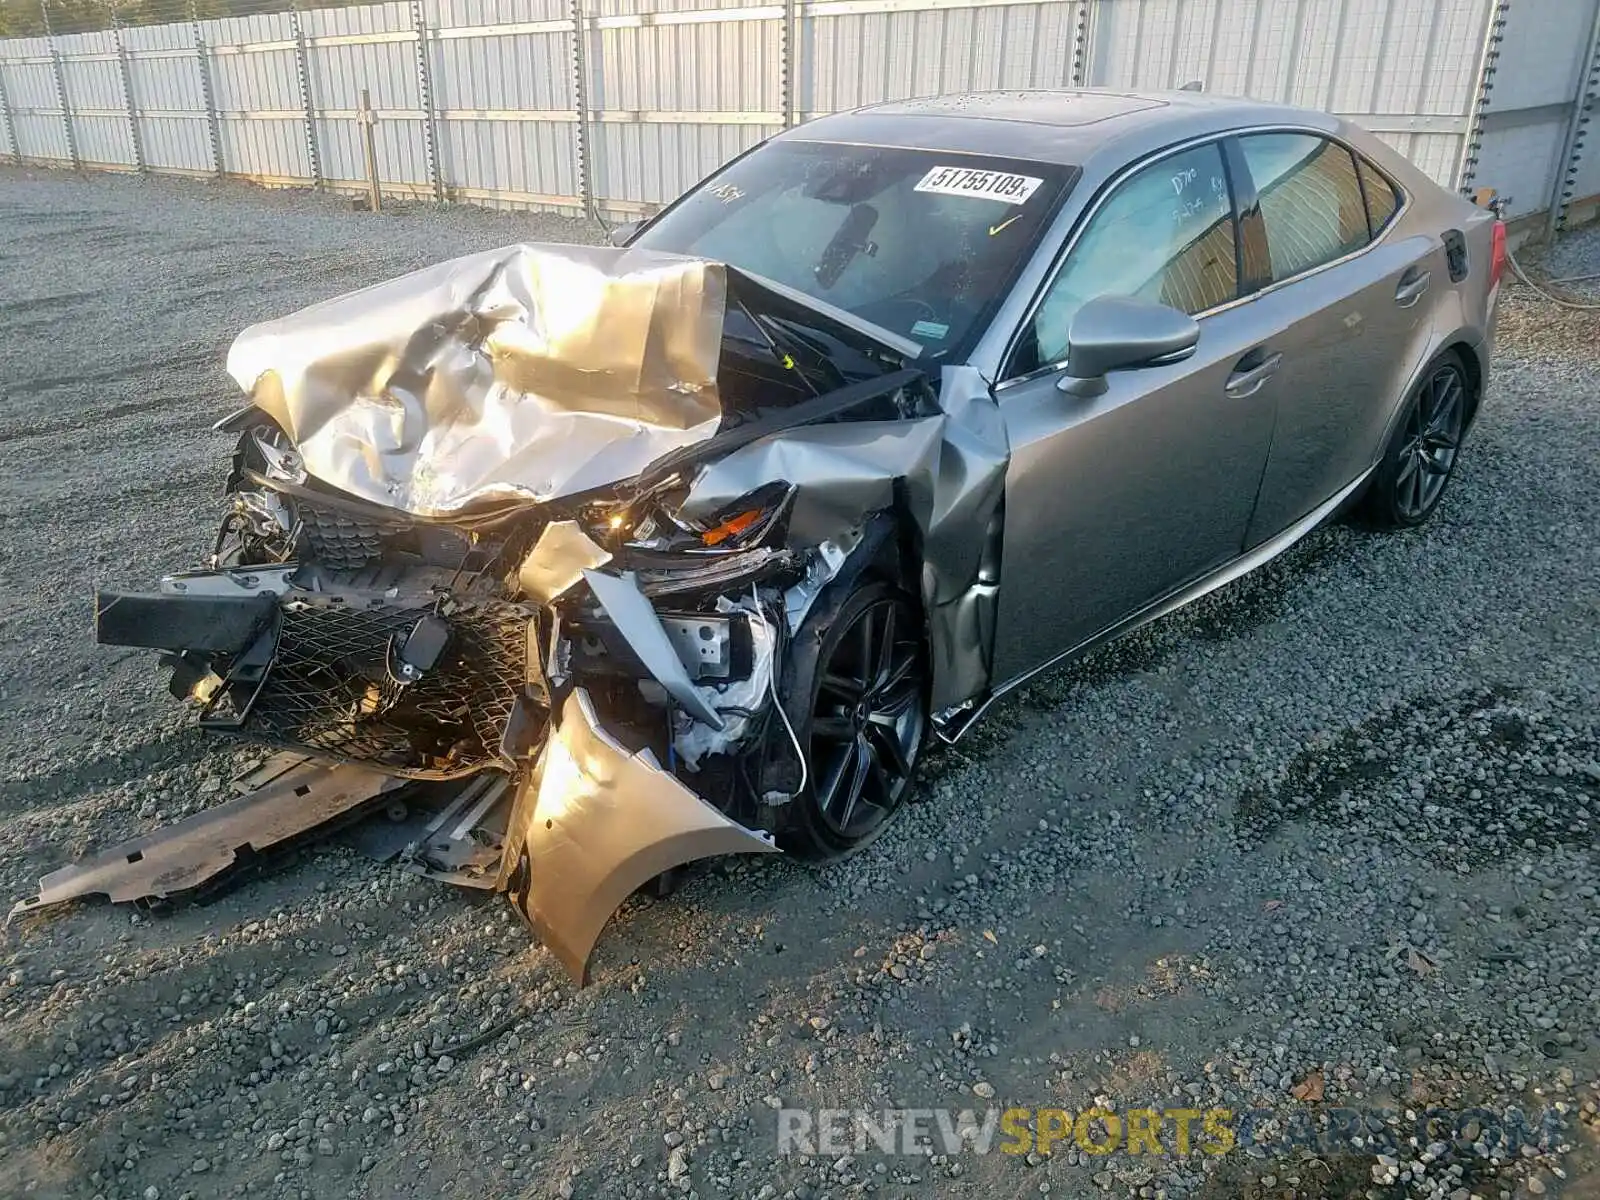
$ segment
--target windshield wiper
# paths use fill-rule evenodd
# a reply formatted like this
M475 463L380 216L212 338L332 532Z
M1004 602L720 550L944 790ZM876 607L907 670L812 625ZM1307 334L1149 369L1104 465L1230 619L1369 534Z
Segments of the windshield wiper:
M784 323L771 315L752 308L741 299L735 297L734 302L764 336L776 357L796 372L813 396L821 395L826 390L843 386L847 381L842 372L828 356L786 328ZM804 357L814 357L831 369L834 378L826 388L818 387L801 364Z

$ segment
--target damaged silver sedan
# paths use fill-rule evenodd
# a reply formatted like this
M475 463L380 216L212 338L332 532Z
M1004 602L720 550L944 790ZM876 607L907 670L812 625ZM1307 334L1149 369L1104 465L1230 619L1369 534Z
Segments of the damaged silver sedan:
M1388 526L1418 524L1436 507L1485 378L1503 233L1491 215L1442 192L1382 145L1332 117L1201 97L1042 93L912 102L827 118L763 143L612 247L518 246L457 259L244 331L228 364L252 404L221 424L238 435L217 542L201 568L165 577L157 593L100 592L99 640L160 650L202 726L304 756L238 804L302 806L336 788L322 819L432 788L432 816L408 859L425 874L504 892L576 978L615 907L651 878L705 855L778 850L827 859L871 840L905 801L930 733L955 738L992 700L1039 670L1191 600L1271 557L1354 500ZM47 878L43 898L157 891L117 873L182 854L148 838L136 850ZM230 861L241 838L225 814L183 839Z

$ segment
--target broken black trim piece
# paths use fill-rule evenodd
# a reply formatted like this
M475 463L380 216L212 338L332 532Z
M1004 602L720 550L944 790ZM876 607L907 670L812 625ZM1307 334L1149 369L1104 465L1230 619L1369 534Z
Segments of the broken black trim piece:
M97 644L236 655L260 633L276 612L276 598L271 595L232 596L131 593L96 590L95 633Z

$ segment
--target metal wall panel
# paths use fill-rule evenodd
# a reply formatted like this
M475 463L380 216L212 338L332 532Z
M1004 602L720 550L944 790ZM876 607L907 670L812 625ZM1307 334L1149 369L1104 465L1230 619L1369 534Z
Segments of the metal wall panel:
M521 203L544 207L556 196L578 205L578 141L570 12L564 0L427 0L424 11L431 30L428 51L438 134L439 169L447 194L480 201L495 193L511 194Z
M421 186L429 182L415 52L415 41L409 4L392 3L354 8L310 11L302 14L302 28L308 43L307 57L313 104L318 114L317 133L321 169L327 180L364 181L367 176L361 127L354 114L359 108L364 88L380 118L374 130L380 181ZM356 34L394 35L393 39L361 43L344 40Z
M598 142L592 164L595 195L601 199L655 205L678 196L724 162L778 130L776 126L617 123L606 127L605 136Z
M728 20L682 23L609 25L602 19L588 21L584 48L592 190L597 197L641 203L664 203L781 124L781 22L775 17L782 9L747 7L739 0L718 4L696 1L654 11L734 9ZM595 17L623 16L637 10L619 0L606 0L594 13Z
M828 14L827 4L800 24L799 108L808 115L839 111L872 103L954 91L1061 87L1070 85L1072 47L1077 5L1069 2L939 8L932 10Z
M211 48L211 71L221 153L226 171L272 181L311 181L312 175L297 71L293 24L288 13L217 19L200 23L201 34Z
M131 130L113 33L108 31L59 37L54 41L61 58L62 81L73 116L73 133L80 161L87 165L130 166L135 162Z
M1240 95L1336 112L1383 135L1408 154L1414 139L1425 157L1418 163L1443 185L1452 186L1476 86L1476 71L1482 48L1489 0L1419 0L1401 5L1388 0L1094 0L1090 81L1105 86L1154 89L1201 81L1209 92Z
M1542 0L1537 9L1513 6L1509 11L1492 90L1484 111L1485 130L1477 168L1477 181L1496 187L1511 200L1507 212L1522 215L1546 210L1559 180L1565 175L1566 162L1562 155L1594 22L1595 0Z
M128 55L128 73L145 162L149 169L208 172L213 168L199 63L192 25L135 26L122 31L123 43Z
M13 127L20 152L26 158L65 162L70 161L69 147L54 76L50 63L48 41L42 38L14 39L5 44L9 60L6 69L7 98L12 112Z
M1576 93L1578 74L1584 61L1594 13L1594 0L1538 0L1537 5L1513 5L1509 11L1492 93L1492 110L1518 109L1570 102Z
M1516 217L1546 210L1556 175L1565 132L1565 123L1554 121L1484 133L1476 176L1478 184L1496 187L1502 198L1508 200L1507 214Z
M323 181L355 186L367 173L357 109L365 87L378 114L375 137L383 183L406 194L431 195L436 171L446 197L574 208L592 199L629 209L665 202L730 157L781 128L787 100L799 119L873 102L949 91L1064 86L1071 82L1080 14L1087 20L1087 81L1114 87L1169 87L1200 79L1207 89L1325 108L1367 125L1444 185L1454 184L1469 127L1483 127L1474 180L1512 196L1514 213L1538 211L1567 167L1562 154L1596 0L1543 0L1511 4L1486 103L1476 106L1491 0L1085 0L868 0L798 0L786 92L783 0L582 0L579 27L571 0L421 0L422 43L433 105L424 109L415 5L403 2L202 21L223 170L281 183L313 182L311 138ZM135 159L129 104L148 168L206 173L216 168L195 24L123 29L126 76L111 32L0 41L12 139L0 131L0 152L63 163L72 157L59 97L66 90L77 156L89 164L131 166ZM1580 158L1575 195L1600 193L1600 149ZM294 30L304 32L304 93Z

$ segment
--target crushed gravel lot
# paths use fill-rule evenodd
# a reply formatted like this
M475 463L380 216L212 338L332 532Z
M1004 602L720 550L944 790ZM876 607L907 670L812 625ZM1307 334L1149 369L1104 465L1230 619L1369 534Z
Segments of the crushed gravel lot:
M953 1196L1445 1197L1600 1196L1600 871L1600 313L1560 309L1516 287L1504 298L1496 377L1437 520L1411 535L1324 528L1266 570L1011 699L966 741L932 760L920 797L891 834L848 862L817 871L766 859L711 864L663 902L633 901L600 940L593 988L578 993L502 901L457 892L328 846L208 903L157 917L92 906L13 921L0 938L0 1195L129 1198L408 1196L748 1197ZM239 402L222 364L243 325L460 253L528 239L598 239L600 231L557 217L460 209L365 215L325 196L1 168L0 186L0 894L19 899L55 866L215 802L236 770L260 757L189 730L150 654L94 646L89 603L94 584L147 585L210 548L231 439L207 428ZM1304 1144L1189 1152L1088 1154L1069 1138L1048 1155L778 1154L776 1108L1265 1108L1326 1123L1329 1108L1359 1109L1366 1128L1336 1153ZM1600 272L1600 229L1568 235L1545 264L1554 276ZM1556 1123L1523 1148L1493 1135L1508 1105ZM1483 1114L1417 1127L1429 1108Z

